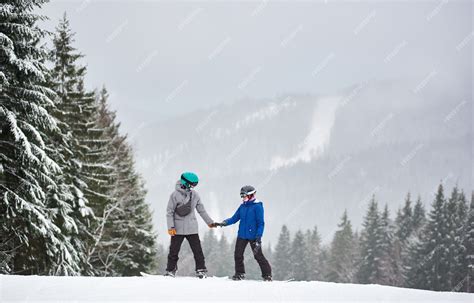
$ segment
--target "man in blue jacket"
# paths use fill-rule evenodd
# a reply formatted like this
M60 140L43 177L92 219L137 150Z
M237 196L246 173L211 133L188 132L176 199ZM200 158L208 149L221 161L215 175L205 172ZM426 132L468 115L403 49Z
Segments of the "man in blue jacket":
M235 280L241 280L245 278L244 256L244 252L248 244L250 243L254 256L260 267L262 274L262 278L266 281L271 281L272 279L271 266L263 254L262 249L261 240L264 230L264 214L263 203L257 200L255 196L256 192L255 187L248 185L243 187L240 192L240 195L243 200L243 202L232 217L225 220L219 225L224 226L235 224L236 222L240 221L234 255L235 263L235 273L232 279Z

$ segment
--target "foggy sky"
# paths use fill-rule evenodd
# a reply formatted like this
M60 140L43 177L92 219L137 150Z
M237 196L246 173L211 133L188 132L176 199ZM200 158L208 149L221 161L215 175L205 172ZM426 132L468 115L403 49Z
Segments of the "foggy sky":
M422 81L434 71L445 86L470 85L458 79L469 79L472 71L472 54L465 49L472 49L472 1L402 1L398 2L378 1L356 2L340 1L276 2L244 2L220 3L209 1L202 2L140 1L53 1L44 6L41 12L51 18L43 26L52 31L65 10L76 34L75 46L87 56L84 61L88 66L87 86L98 87L105 83L111 95L110 101L126 132L132 132L144 122L182 114L199 108L246 98L269 98L286 93L311 94L330 93L370 79L413 79L414 83Z

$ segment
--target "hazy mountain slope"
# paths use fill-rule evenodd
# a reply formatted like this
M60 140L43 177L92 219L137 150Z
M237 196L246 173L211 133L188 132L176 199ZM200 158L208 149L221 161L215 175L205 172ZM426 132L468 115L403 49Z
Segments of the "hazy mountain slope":
M157 227L164 231L164 209L175 180L183 170L195 170L202 179L199 190L205 204L216 221L231 215L239 203L238 189L244 184L255 184L266 207L268 239L275 240L282 223L287 223L292 228L307 228L317 224L324 236L330 236L343 210L347 208L351 218L357 226L365 211L365 205L372 194L395 209L401 204L407 190L420 194L426 204L431 203L431 194L442 179L449 186L456 183L466 190L470 189L472 136L470 102L463 101L463 93L447 93L436 88L415 92L412 87L400 82L375 82L360 84L333 96L286 96L272 100L247 100L196 112L144 128L137 141L140 168L146 177L150 201L154 207Z

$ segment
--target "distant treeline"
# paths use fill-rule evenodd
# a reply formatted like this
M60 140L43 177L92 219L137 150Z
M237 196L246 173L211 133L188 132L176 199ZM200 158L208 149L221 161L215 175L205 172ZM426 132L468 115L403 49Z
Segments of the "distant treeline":
M440 184L428 215L419 197L414 203L409 193L402 208L398 210L394 220L391 218L387 205L381 210L375 196L369 203L360 233L354 230L345 211L343 215L331 243L327 245L322 245L321 236L316 228L304 232L299 230L292 237L287 227L283 226L277 243L274 249L265 245L264 253L269 257L275 280L286 280L291 279L305 281L309 280L366 284L370 283L431 290L474 292L474 197L472 193L469 206L464 193L457 188L453 188L449 197L445 197L444 187ZM210 275L224 276L233 274L233 248L236 242L229 243L225 237L217 238L212 229L204 237L203 246ZM194 263L190 249L186 244L180 255L182 259L178 264L180 274L193 274ZM247 278L259 279L260 272L249 248L246 253ZM161 268L166 263L162 247L159 254Z
M134 167L133 153L126 136L120 133L120 125L108 105L108 94L106 89L90 91L85 88L86 67L78 62L83 56L73 46L74 38L65 15L52 35L39 27L36 22L45 18L34 13L45 1L26 0L22 1L7 0L0 3L0 274L70 275L92 275L105 276L138 275L140 271L152 271L156 262L156 246L150 209L145 202L144 182ZM49 49L43 42L52 42Z

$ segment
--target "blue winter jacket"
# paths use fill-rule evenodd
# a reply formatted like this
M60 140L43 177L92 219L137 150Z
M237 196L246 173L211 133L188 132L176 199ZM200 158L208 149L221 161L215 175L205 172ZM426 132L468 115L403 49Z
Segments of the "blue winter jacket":
M260 201L253 200L251 201L243 202L232 217L225 220L226 225L230 225L234 224L240 220L238 232L238 237L244 239L251 240L255 240L262 237L264 229L264 212L263 203Z

